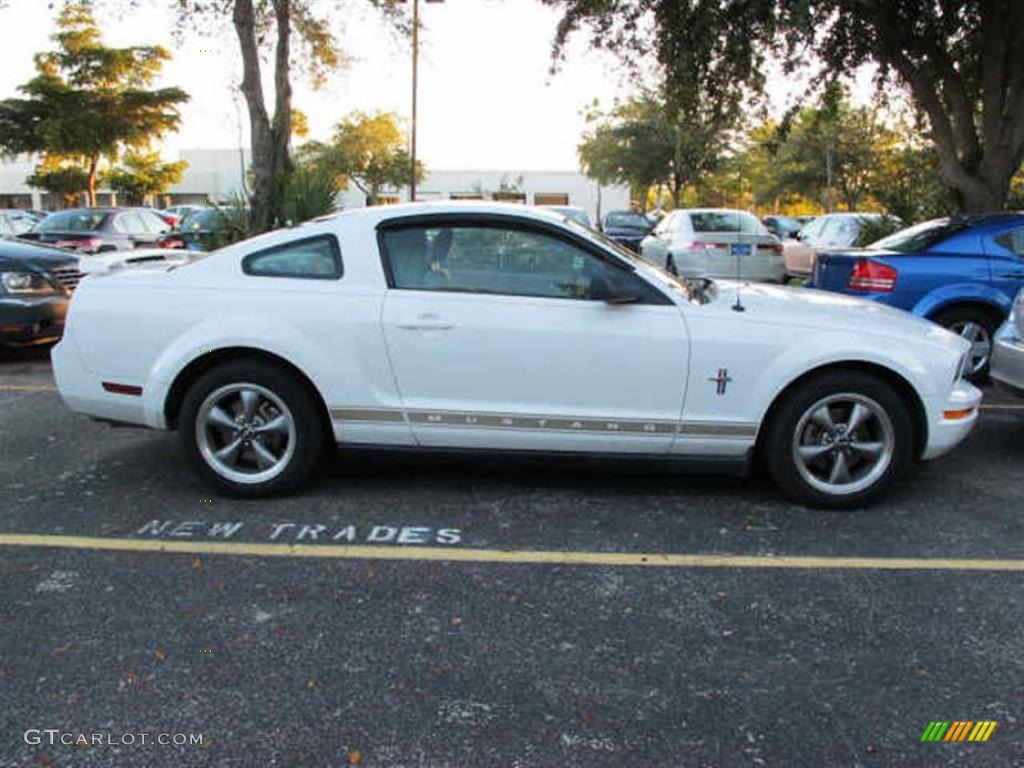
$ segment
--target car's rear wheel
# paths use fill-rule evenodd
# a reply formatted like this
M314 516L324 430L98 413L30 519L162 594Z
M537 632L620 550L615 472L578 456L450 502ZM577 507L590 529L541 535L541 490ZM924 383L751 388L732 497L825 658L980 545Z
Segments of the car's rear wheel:
M974 383L983 382L988 375L993 343L993 337L1000 321L994 314L975 307L953 307L936 315L932 320L969 341L971 345L969 362L965 369L964 377Z
M884 380L869 373L856 371L832 371L803 382L787 393L772 417L763 446L770 472L780 487L791 497L810 506L829 508L851 508L865 505L880 494L909 462L912 454L913 428L908 406L894 388Z
M221 364L203 374L190 386L183 400L179 418L179 434L186 453L202 475L220 489L236 495L258 496L287 491L301 484L314 469L323 446L325 434L317 404L307 388L286 371L259 360L236 360Z

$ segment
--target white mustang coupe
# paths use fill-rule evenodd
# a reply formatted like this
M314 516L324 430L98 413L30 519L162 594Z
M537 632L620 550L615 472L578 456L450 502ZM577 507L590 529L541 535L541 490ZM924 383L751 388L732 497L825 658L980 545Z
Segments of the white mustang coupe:
M183 447L201 474L226 491L253 496L294 488L308 476L329 442L357 445L674 457L699 462L714 471L743 469L760 456L786 494L804 503L825 507L859 506L879 493L911 460L938 457L965 438L976 419L981 393L961 378L969 343L934 324L873 302L809 290L719 281L681 282L578 223L545 210L498 204L446 203L383 207L347 212L238 243L181 266L116 271L87 277L74 293L63 341L52 352L59 392L71 408L104 420L178 430Z

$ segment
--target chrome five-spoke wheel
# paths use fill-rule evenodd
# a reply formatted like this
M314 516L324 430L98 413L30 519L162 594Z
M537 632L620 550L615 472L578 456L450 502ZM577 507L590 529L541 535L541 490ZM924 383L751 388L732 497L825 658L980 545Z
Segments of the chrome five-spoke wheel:
M885 474L893 459L895 443L895 431L889 415L879 403L863 394L848 392L829 395L815 402L806 409L797 423L792 440L793 459L798 472L807 484L824 493L837 496L857 493L869 488Z
M240 382L224 385L210 392L198 407L195 419L195 438L200 455L213 471L226 480L242 484L264 483L279 475L289 464L296 447L296 425L294 416L283 399L268 389L255 383Z

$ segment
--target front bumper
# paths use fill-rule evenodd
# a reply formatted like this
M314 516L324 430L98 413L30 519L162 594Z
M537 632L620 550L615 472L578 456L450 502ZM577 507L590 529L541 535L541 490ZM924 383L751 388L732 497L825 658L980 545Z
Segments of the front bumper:
M960 379L946 398L932 399L926 403L926 413L929 424L927 444L921 458L925 460L936 458L949 452L968 436L978 419L982 395L981 391L966 381Z
M995 334L991 359L990 372L992 379L1019 397L1024 397L1024 340L1016 337L1016 330L1011 323L1007 322Z
M66 295L43 296L19 298L8 296L0 299L0 346L13 348L40 345L57 341L62 336L69 300Z

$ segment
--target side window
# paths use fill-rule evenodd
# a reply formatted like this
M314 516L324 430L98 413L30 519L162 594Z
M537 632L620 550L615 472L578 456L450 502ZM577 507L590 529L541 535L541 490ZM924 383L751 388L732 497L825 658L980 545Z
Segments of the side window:
M242 262L243 273L252 276L300 278L311 279L337 279L342 276L343 270L340 250L336 239L329 235L324 235L291 242L246 255Z
M134 235L145 233L145 229L137 214L133 212L119 214L116 218L114 224L115 230L119 232Z
M860 222L849 217L844 217L837 220L837 225L830 238L830 244L845 246L850 246L856 241L860 231L861 226Z
M512 295L584 300L594 299L611 285L621 289L626 284L646 298L654 291L627 271L612 265L573 244L543 233L523 229L483 226L448 226L404 227L385 231L383 237L385 253L395 288L404 289Z
M818 217L805 224L800 233L803 238L810 244L816 244L820 238L821 231L825 222L822 217Z
M169 228L164 219L152 212L148 211L143 211L138 213L149 233L161 233L166 232Z
M997 243L1016 255L1019 258L1024 258L1024 227L1019 227L1008 231L994 238Z
M815 239L815 245L833 245L837 243L837 239L840 231L841 218L831 217L825 220Z

